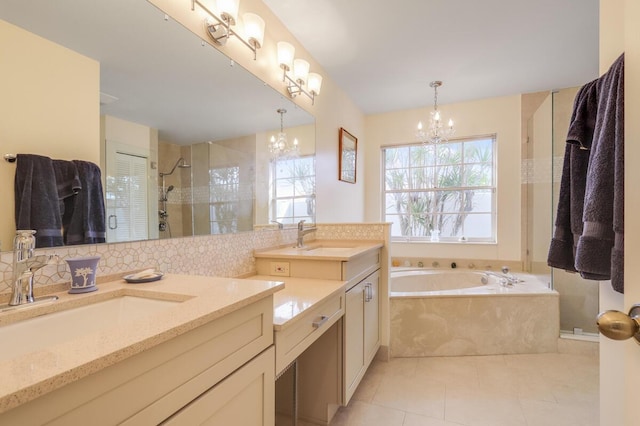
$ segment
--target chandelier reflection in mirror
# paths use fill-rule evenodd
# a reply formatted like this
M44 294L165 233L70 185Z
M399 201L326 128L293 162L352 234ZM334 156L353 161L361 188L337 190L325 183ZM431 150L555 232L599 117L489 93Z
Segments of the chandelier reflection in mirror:
M244 13L242 17L244 26L245 38L241 37L232 27L236 25L238 18L239 0L216 0L216 7L219 11L219 17L199 0L191 0L191 10L195 10L195 4L198 4L207 15L204 23L206 32L214 43L218 45L225 45L230 37L234 36L252 51L254 55L254 61L257 57L257 51L262 45L264 40L265 22L261 17L253 13Z
M453 120L449 119L447 125L445 126L439 110L438 109L438 87L442 86L442 81L432 81L430 85L434 90L434 108L430 115L429 126L425 129L421 120L418 124L416 136L418 139L424 143L431 143L436 144L447 140L454 135L455 131L453 125Z
M297 137L290 143L287 138L287 134L284 132L283 125L283 119L284 115L288 110L281 108L276 111L280 114L280 132L275 136L271 136L269 143L269 150L273 158L283 156L294 157L299 155L299 143Z

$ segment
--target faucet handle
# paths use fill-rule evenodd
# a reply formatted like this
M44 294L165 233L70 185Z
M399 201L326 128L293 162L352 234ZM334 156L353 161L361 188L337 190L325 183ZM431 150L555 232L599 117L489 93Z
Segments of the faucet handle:
M509 274L510 270L511 269L507 266L502 266L501 271L505 274Z

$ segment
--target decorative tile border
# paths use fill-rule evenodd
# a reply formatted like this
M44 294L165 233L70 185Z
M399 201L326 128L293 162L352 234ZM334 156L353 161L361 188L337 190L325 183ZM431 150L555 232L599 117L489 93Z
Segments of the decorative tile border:
M286 228L282 230L270 228L263 228L258 230L244 233L204 236L94 245L70 246L53 249L37 250L37 254L54 254L59 256L61 260L57 265L49 265L36 272L34 281L37 287L49 286L72 281L65 259L74 257L100 255L101 259L98 268L98 277L110 275L121 276L128 272L153 267L164 272L210 276L231 277L247 276L255 273L255 261L253 250L279 246L296 242L297 228ZM315 233L316 239L347 239L384 240L387 224L319 224ZM0 253L0 299L8 297L12 276L13 253L9 252ZM310 240L314 238L313 233L304 238Z

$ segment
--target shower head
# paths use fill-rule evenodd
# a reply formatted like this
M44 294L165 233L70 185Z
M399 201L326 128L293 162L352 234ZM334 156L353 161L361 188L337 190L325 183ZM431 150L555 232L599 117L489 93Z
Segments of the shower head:
M170 175L175 171L176 167L183 168L191 168L191 165L190 165L186 163L184 158L180 157L174 165L170 172L166 173L159 173L160 178L161 177Z
M174 189L174 185L170 185L166 190L167 193L173 190Z

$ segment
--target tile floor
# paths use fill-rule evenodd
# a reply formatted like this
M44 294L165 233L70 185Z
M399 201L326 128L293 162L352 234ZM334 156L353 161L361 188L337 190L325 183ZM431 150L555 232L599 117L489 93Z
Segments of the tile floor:
M412 358L397 358L387 362L374 361L348 406L340 408L330 426L579 426L597 426L599 422L599 388L598 357L563 353L550 354Z

